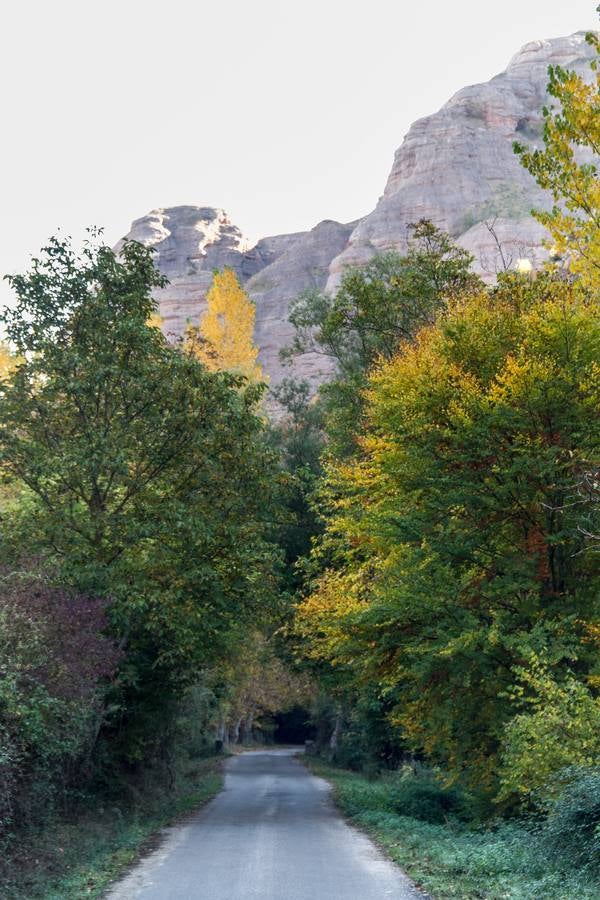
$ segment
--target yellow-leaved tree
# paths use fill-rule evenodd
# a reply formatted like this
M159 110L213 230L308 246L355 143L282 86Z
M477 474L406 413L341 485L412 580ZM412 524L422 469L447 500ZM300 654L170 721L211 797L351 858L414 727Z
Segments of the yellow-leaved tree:
M0 340L0 378L5 378L10 376L18 364L19 361L6 342Z
M221 272L216 272L210 289L207 295L207 309L203 315L198 326L190 326L187 331L186 348L200 359L210 371L227 371L242 375L251 381L257 382L263 380L262 369L257 360L258 350L254 343L253 337L255 318L255 305L243 289L232 269L226 268Z
M151 327L159 329L162 329L163 323L163 318L158 312L154 312L149 318L147 324Z
M591 73L589 78L557 66L550 66L548 92L559 105L558 110L552 107L544 109L544 149L530 148L517 143L514 148L521 158L522 163L537 180L539 185L552 193L555 203L551 211L535 211L534 216L550 231L557 256L568 255L570 270L579 276L585 285L596 290L600 273L600 180L598 176L598 159L600 152L600 33L592 32L587 35L587 41L596 52L596 56L591 62Z

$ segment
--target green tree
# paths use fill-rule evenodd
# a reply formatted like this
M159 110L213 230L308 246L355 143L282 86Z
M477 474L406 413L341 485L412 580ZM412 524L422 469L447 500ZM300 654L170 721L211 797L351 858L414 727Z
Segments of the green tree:
M324 445L324 438L321 412L317 397L312 397L308 383L286 379L271 392L280 408L280 416L270 427L270 443L277 451L284 474L281 511L283 516L278 531L278 542L284 553L283 587L293 594L301 589L303 581L300 566L310 552L312 540L320 532L320 521L312 499L314 490L322 471L320 458Z
M515 669L519 680L513 689L513 697L520 712L507 724L500 767L501 797L519 793L529 800L533 795L549 794L559 786L557 776L572 767L587 767L597 765L600 758L600 698L595 689L574 675L562 672L557 679L542 659L533 654L528 660L526 667Z
M337 375L321 388L326 428L333 452L352 453L356 445L356 436L359 432L363 406L362 393L367 381L367 373L378 360L392 358L403 342L412 340L419 329L433 322L451 296L476 287L480 280L470 272L472 257L452 242L449 236L424 219L411 227L408 250L405 256L390 252L377 256L364 267L350 269L344 274L340 288L334 296L318 293L310 293L300 298L292 309L290 320L296 331L294 342L284 354L288 357L311 350L331 357Z
M114 634L126 650L119 683L134 693L125 704L142 715L162 709L170 696L226 652L230 636L266 613L272 598L274 551L268 535L272 525L273 463L262 436L264 425L255 412L262 390L229 373L211 373L191 355L170 346L151 320L156 308L151 291L164 283L153 266L151 251L134 242L126 243L119 258L106 246L87 245L79 258L66 242L53 239L28 274L10 278L18 302L2 314L8 337L22 359L13 376L1 382L0 455L4 477L27 487L27 499L5 525L4 548L40 555L77 589L112 599L108 610ZM148 736L146 725L140 731L141 743Z
M568 282L546 274L536 279L503 275L496 290L456 299L437 325L423 329L410 347L372 373L360 456L351 462L330 462L324 492L330 514L319 552L326 562L317 564L314 589L300 607L297 628L311 657L331 663L349 685L379 685L382 695L394 701L390 720L412 747L444 765L456 778L466 773L476 785L496 792L499 756L506 738L505 729L520 707L511 690L533 653L545 654L559 682L575 670L582 681L596 673L597 655L589 639L589 626L597 619L600 576L597 558L580 554L585 539L577 527L579 513L573 490L581 472L598 463L600 325L595 304Z

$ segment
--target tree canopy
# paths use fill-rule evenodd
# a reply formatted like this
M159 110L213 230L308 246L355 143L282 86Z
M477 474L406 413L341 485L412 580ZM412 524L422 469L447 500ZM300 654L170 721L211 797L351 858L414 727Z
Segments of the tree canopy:
M151 251L136 242L126 243L118 257L107 247L91 242L78 258L67 242L55 239L33 263L31 272L11 279L18 303L3 315L7 336L21 357L16 369L0 386L0 460L4 479L25 488L24 500L5 512L2 537L5 554L19 561L25 553L44 562L59 581L85 593L106 598L112 633L126 652L119 675L120 687L133 690L138 700L119 699L133 716L144 708L139 695L147 688L168 700L169 691L190 682L221 657L250 620L255 628L274 603L277 553L271 539L273 511L278 482L273 455L263 440L264 423L256 412L262 389L236 374L209 371L198 359L169 344L152 320L156 306L151 291L164 282L154 268Z
M506 726L516 709L509 696L519 667L527 667L535 654L548 659L559 682L573 666L592 675L598 665L589 630L598 615L598 559L581 553L585 539L577 527L578 507L572 503L582 471L598 465L600 327L596 307L565 280L548 275L534 280L521 276L504 276L495 290L457 298L436 324L424 329L399 355L375 368L370 378L361 451L352 462L332 460L327 475L330 512L322 545L326 568L299 609L298 627L313 656L344 668L359 683L379 682L381 692L395 701L391 718L414 749L424 751L456 775L466 772L493 791Z

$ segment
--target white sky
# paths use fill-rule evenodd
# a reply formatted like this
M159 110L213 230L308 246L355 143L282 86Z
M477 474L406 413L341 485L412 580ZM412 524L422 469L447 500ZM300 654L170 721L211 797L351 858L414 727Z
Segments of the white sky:
M2 128L0 179L0 272L18 271L58 227L79 239L86 225L102 225L111 244L127 231L131 220L158 206L189 204L222 206L249 238L309 228L325 217L348 221L371 211L383 190L394 152L412 121L439 108L458 88L496 75L524 42L597 27L596 0L337 0L209 0L5 0L0 15L0 77ZM0 302L9 299L8 286L0 284Z

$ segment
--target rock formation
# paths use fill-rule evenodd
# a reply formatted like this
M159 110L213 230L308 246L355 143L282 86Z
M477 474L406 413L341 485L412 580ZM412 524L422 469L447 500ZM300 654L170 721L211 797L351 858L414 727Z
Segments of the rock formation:
M324 289L328 278L330 263L346 246L355 223L344 225L334 221L326 220L299 237L269 265L250 278L246 285L246 289L255 302L257 311L255 335L257 345L260 349L259 358L273 385L278 384L283 377L290 374L289 368L284 366L279 357L280 350L292 343L293 329L288 320L290 304L306 289ZM294 369L297 374L313 383L320 383L331 370L331 365L327 358L313 353L307 353L295 361Z
M398 151L384 192L373 212L360 221L347 225L325 220L310 231L264 238L252 247L222 210L189 206L154 210L134 223L128 236L155 247L157 264L171 284L157 294L167 334L181 336L188 322L198 322L214 268L232 267L256 303L256 337L262 365L274 386L286 373L279 359L279 350L290 342L291 330L288 320L290 302L306 288L335 290L346 267L363 264L375 254L390 249L405 250L408 225L425 216L444 229L474 254L476 267L489 277L521 256L542 258L543 230L530 215L530 209L544 207L550 202L513 154L512 141L539 143L542 135L542 108L546 101L547 66L555 63L584 73L593 52L581 32L569 37L529 43L512 59L506 71L486 83L463 88L441 110L413 124ZM293 373L317 383L331 370L325 359L308 354L295 362Z
M582 72L589 71L589 60L593 54L583 32L568 37L528 43L514 56L505 72L485 83L464 88L437 112L414 123L397 152L384 192L374 211L359 222L342 254L332 261L328 289L335 289L345 266L362 264L376 253L392 248L401 250L405 247L407 224L428 217L474 254L477 267L486 274L493 274L503 264L487 225L495 221L495 230L505 249L507 261L523 255L538 255L544 229L530 216L530 209L548 206L549 198L522 167L513 151L513 142L540 143L543 129L542 108L548 101L546 90L548 65L556 64Z

